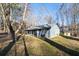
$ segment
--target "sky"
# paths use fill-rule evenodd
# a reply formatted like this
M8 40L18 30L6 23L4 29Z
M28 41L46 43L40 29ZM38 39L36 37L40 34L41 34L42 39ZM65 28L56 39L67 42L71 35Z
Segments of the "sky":
M38 24L39 25L43 24L47 24L46 18L44 17L51 16L52 16L52 23L56 24L58 22L61 27L62 23L62 17L64 20L64 25L67 26L68 24L69 23L70 24L71 17L68 17L68 19L69 21L68 23L66 19L67 19L64 15L63 17L59 12L59 8L60 10L61 3L30 3L30 5L29 3L30 7L28 6L30 9L30 14L31 12L30 16L27 16L25 20L28 19L31 24L32 21L32 23L36 22L36 26ZM69 8L73 5L69 3L67 4L65 4L64 8L66 8L71 9ZM25 9L23 9L25 4L21 4L23 8L21 9L23 10ZM57 16L57 12L58 14L58 19ZM22 20L22 17L18 17L21 18ZM68 14L69 14L69 13L68 12ZM18 19L18 18L17 17L17 19Z
M51 15L52 16L52 20L53 22L53 18L56 22L55 17L56 19L56 13L60 7L61 4L57 3L32 3L31 5L33 17L34 15L39 17L36 18L43 19L42 18L42 17L40 16ZM37 21L40 22L42 24L43 23L44 24L46 22L42 20L38 21L40 20ZM41 17L41 18L40 18L40 17Z
M35 4L31 4L32 8L34 8L34 12L37 13L39 13L38 10L45 8L48 10L47 12L46 10L46 14L48 11L51 13L54 13L55 12L59 9L60 5L61 4L51 3L33 3Z

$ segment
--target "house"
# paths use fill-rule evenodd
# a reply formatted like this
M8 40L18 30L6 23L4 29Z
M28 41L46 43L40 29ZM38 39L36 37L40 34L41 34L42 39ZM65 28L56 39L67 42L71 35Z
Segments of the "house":
M53 37L61 35L60 34L60 30L58 25L56 24L51 24L50 34L50 38Z
M60 27L60 32L63 32L64 35L69 36L77 36L78 38L79 34L79 24L77 24L76 27L73 27L73 25L66 26L62 27Z
M70 30L70 26L66 26L62 27L61 25L60 30L60 32L67 36L70 36L71 34Z
M30 27L29 28L25 30L26 34L29 34L34 35L38 37L39 36L52 37L54 37L60 34L60 30L58 26L55 24L51 25L47 24L38 26Z
M38 37L39 36L43 36L41 37L46 36L49 37L46 35L47 31L49 31L51 27L51 26L47 24L43 25L37 26L32 26L25 30L25 33L28 34L34 35Z

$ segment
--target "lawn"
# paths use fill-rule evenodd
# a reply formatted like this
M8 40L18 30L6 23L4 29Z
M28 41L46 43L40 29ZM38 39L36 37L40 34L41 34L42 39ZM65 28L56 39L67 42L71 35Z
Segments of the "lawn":
M67 54L66 53L61 51L53 46L52 46L48 43L44 41L33 36L26 35L26 41L25 39L26 43L26 44L29 55L31 55L38 56L36 55L40 56L39 55L43 56L47 56L45 55L50 56L63 55L69 55Z
M6 54L7 55L11 55L11 56L16 54L16 55L20 56L25 55L25 45L27 50L28 55L33 56L60 56L65 55L63 56L70 55L60 50L54 46L51 45L45 41L41 38L40 39L36 37L30 35L26 35L25 38L25 44L24 46L23 38L21 38L16 42L16 46L15 45L15 43L11 48ZM79 51L79 47L77 46L79 46L79 42L74 40L67 39L60 36L58 36L53 38L50 40L54 40L53 41L58 43L64 46L74 50ZM8 44L11 45L9 43L6 43L6 47ZM3 50L5 48L4 46ZM5 44L4 42L3 44ZM14 48L16 47L16 49ZM74 43L73 44L73 42L74 42ZM8 48L7 47L7 49L8 49ZM15 53L15 51L16 51L16 52Z
M50 39L66 47L76 51L79 51L79 41L77 41L74 39L75 40L65 38L61 36L58 36Z

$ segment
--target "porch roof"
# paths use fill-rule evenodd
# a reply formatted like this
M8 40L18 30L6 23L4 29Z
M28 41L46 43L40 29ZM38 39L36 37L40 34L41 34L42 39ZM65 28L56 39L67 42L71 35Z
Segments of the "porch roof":
M24 31L29 31L36 30L40 30L47 29L47 30L51 28L51 26L47 24L43 25L35 26L30 27Z

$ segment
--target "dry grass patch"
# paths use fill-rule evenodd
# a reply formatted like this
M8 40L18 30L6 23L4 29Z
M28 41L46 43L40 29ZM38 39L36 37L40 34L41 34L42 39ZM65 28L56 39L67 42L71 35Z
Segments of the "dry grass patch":
M52 40L64 46L74 50L79 51L79 41L68 39L61 36L58 36L51 39Z
M26 35L26 43L29 55L35 55L33 56L37 55L35 56L39 55L44 56L42 55L47 56L45 55L49 56L56 55L54 56L59 55L69 55L65 53L56 48L52 46L48 43L42 40L32 36L28 35Z

